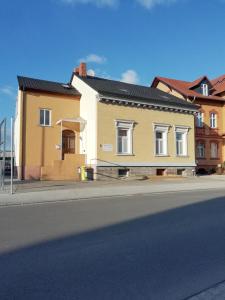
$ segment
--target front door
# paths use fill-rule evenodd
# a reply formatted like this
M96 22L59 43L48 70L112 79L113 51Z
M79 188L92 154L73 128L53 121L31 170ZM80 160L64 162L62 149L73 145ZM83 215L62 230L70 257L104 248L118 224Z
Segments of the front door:
M75 133L71 130L64 130L62 133L62 157L64 160L64 154L68 153L73 154L75 154Z

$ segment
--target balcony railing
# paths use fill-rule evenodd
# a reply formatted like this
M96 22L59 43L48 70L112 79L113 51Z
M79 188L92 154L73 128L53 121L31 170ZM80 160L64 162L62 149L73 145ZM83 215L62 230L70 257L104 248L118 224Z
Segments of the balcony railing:
M196 127L195 130L196 135L201 136L206 136L204 135L211 136L220 136L221 134L219 129L218 128L202 127Z

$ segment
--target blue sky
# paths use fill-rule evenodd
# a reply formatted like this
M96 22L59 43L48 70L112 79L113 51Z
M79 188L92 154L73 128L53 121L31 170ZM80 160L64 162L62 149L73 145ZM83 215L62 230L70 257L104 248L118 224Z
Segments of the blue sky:
M225 41L224 37L225 19L225 1L220 0L64 0L16 0L12 1L1 1L0 18L0 105L0 119L5 116L9 118L14 112L17 89L16 75L22 75L56 81L69 81L72 70L81 59L88 61L88 68L98 76L104 76L115 79L121 79L142 84L149 84L156 75L192 80L206 73L211 78L225 73Z

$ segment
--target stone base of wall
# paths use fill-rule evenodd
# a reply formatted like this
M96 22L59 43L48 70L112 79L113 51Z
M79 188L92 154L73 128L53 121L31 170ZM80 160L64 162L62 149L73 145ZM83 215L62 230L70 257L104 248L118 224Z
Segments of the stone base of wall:
M98 180L117 180L123 177L142 177L159 176L192 176L196 174L193 171L194 167L183 167L185 168L177 167L164 167L166 168L161 167L157 168L158 167L96 167L96 174L95 178Z

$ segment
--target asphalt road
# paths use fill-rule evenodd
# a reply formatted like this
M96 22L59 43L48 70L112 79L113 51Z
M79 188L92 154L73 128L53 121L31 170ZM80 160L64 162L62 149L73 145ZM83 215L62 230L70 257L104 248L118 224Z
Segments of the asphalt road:
M225 189L219 191L171 193L164 194L106 198L46 204L5 207L0 207L0 299L19 299L23 300L58 299L113 299L118 300L122 299L137 300L141 299L166 300L186 299L225 280Z

